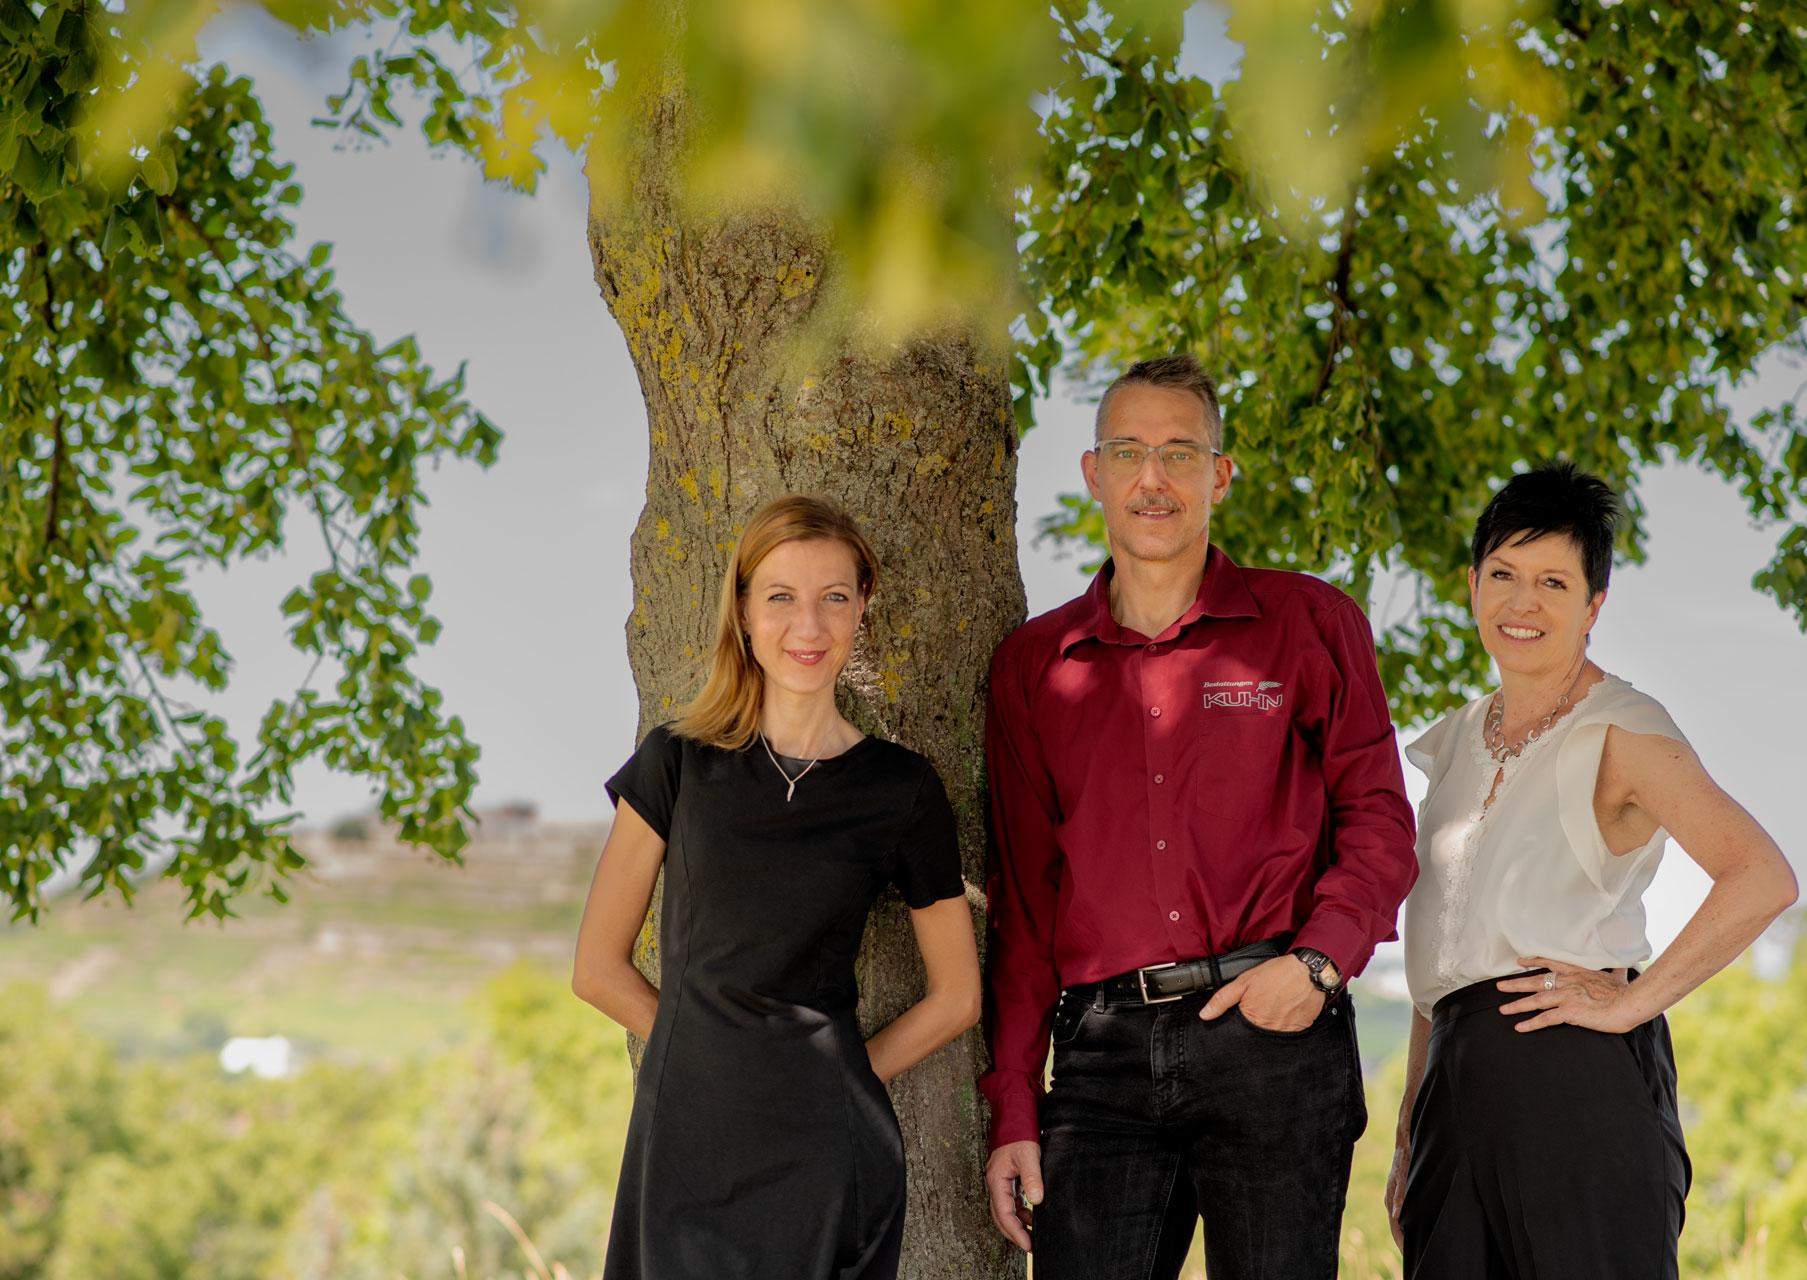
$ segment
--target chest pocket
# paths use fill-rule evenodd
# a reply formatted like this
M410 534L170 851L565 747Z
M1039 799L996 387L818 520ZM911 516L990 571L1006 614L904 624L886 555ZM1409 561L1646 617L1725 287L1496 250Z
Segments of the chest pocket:
M1205 710L1197 721L1193 775L1200 809L1219 817L1241 821L1254 820L1268 813L1274 805L1284 769L1291 733L1290 704L1271 709L1239 708L1213 708Z

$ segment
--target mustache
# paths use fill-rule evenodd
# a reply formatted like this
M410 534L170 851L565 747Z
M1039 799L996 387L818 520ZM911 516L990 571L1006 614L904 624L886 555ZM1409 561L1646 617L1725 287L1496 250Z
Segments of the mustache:
M1175 512L1180 510L1178 504L1161 501L1143 501L1129 505L1128 510L1132 513L1148 512L1152 511Z

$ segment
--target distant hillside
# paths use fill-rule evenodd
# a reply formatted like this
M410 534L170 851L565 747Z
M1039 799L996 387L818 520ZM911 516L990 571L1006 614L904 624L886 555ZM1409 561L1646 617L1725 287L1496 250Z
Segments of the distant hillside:
M467 1023L466 998L483 980L518 958L560 969L568 967L584 894L607 832L606 824L540 824L525 805L487 812L461 867L396 843L374 822L357 818L301 833L297 843L310 865L294 878L288 905L258 896L237 904L239 919L183 923L180 886L158 879L144 886L130 909L111 899L87 902L69 894L50 903L39 925L0 925L0 983L18 979L40 982L85 1025L136 1053L214 1052L230 1036L287 1035L302 1054L384 1061L455 1038Z
M462 867L399 844L372 819L351 818L301 833L296 843L310 865L295 877L287 906L259 896L238 904L239 919L183 924L180 887L158 880L144 886L130 909L112 900L55 899L38 926L0 926L0 985L17 978L41 983L83 1024L132 1054L213 1053L231 1036L286 1036L300 1054L382 1063L454 1040L470 1025L466 1001L482 982L519 958L562 972L569 966L584 895L607 834L607 825L540 823L528 805L486 811ZM1409 1029L1410 1005L1395 997L1396 972L1357 982L1362 1057L1370 1073L1402 1045Z

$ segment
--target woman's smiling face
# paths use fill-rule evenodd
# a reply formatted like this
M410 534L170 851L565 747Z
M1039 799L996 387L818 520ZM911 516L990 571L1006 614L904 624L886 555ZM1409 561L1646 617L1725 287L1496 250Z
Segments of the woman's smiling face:
M1487 555L1478 568L1469 570L1472 609L1484 647L1502 670L1529 676L1563 672L1575 666L1607 593L1590 594L1579 543L1567 534L1550 534L1523 543L1508 540Z
M743 622L754 657L768 679L793 694L810 695L832 686L848 660L864 609L854 557L849 548L837 540L812 538L788 541L772 549L755 568L743 602Z

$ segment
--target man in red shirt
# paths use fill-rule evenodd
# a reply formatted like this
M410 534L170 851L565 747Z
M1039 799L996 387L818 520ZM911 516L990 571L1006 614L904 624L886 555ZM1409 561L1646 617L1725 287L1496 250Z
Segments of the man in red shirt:
M1112 556L1084 595L1021 626L1000 645L991 667L986 742L995 848L987 885L991 928L986 1023L993 1065L980 1084L990 1104L992 1153L985 1176L995 1223L1024 1250L1034 1242L1037 1280L1177 1277L1201 1215L1211 1280L1333 1280L1353 1145L1367 1121L1347 981L1394 932L1397 910L1416 876L1413 825L1367 619L1349 596L1306 574L1240 567L1209 541L1210 515L1232 484L1215 386L1190 355L1139 362L1107 389L1082 470L1106 520ZM1041 1086L1052 1039L1052 1086Z

